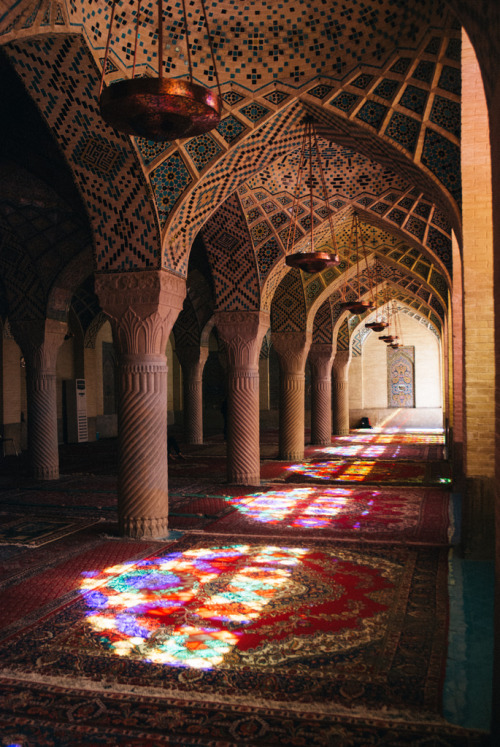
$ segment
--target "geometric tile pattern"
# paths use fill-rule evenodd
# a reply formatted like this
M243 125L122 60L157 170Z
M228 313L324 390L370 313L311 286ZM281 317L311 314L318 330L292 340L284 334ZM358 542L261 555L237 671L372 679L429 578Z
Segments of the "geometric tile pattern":
M306 327L306 311L304 293L299 270L292 268L284 277L275 292L271 308L271 327L273 331L305 331Z
M212 270L215 292L215 307L222 310L258 310L260 306L260 289L254 252L238 196L234 193L210 218L203 229L203 237Z
M280 245L276 238L272 237L257 249L257 259L261 286L262 286L269 272L279 257L284 256Z
M184 191L192 183L192 178L182 158L178 152L175 152L161 163L151 172L150 177L151 182L155 195L161 224L164 225L172 209Z
M331 344L333 331L332 320L332 312L329 298L319 307L319 308L315 315L313 323L313 343Z
M145 178L130 139L104 124L99 114L95 92L98 82L94 64L77 36L61 34L10 43L4 47L14 66L50 128L57 134L58 143L71 167L76 181L85 200L93 229L96 249L96 265L100 270L141 269L160 266L160 245L157 220L150 202ZM64 85L64 96L60 95L60 85ZM57 69L53 67L51 60L57 60Z
M208 134L202 134L188 141L184 146L186 151L193 161L198 171L200 171L217 157L222 151L222 147L217 143L213 137Z
M425 136L422 157L422 163L428 167L438 178L454 197L459 205L461 201L460 148L433 129L427 128Z

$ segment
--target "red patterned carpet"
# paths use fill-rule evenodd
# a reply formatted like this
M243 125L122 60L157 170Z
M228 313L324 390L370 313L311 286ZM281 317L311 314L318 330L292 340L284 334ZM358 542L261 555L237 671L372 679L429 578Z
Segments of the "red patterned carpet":
M212 745L216 746L267 745L378 747L414 745L448 747L487 745L487 735L449 725L441 716L442 687L447 651L447 547L450 537L447 489L420 486L446 473L446 464L393 462L392 469L404 468L404 488L348 484L341 477L329 483L263 485L252 489L225 483L224 443L208 445L215 455L203 455L203 446L170 468L170 536L160 543L125 540L117 537L115 446L107 444L102 462L94 469L99 445L88 445L79 466L77 450L66 450L62 480L41 484L6 477L0 497L0 588L3 594L0 609L0 744L27 747L61 747L79 745ZM264 462L263 471L270 465L282 479L287 463ZM373 460L381 476L390 466ZM276 434L270 433L266 444L272 451Z
M219 533L251 534L262 536L316 538L350 541L362 539L368 541L402 542L437 545L448 544L452 533L449 514L449 494L445 490L421 488L367 488L330 486L326 487L306 486L294 487L281 485L268 488L264 491L244 495L213 499L212 509L226 510L226 515L205 526L205 531ZM210 507L208 503L193 502L190 507ZM237 509L227 514L228 506L233 506Z

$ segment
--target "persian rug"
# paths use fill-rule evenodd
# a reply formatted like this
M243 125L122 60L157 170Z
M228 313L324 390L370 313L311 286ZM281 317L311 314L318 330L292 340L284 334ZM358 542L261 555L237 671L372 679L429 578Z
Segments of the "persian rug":
M447 551L438 549L294 542L283 545L191 534L138 561L98 566L95 557L79 558L81 597L67 601L35 626L28 624L5 640L0 648L1 676L63 687L77 677L76 686L102 690L132 688L134 693L214 699L220 704L283 708L305 713L311 705L325 713L332 707L401 710L407 713L439 713L446 652L447 606Z
M226 506L234 506L236 510L208 524L204 531L212 533L253 535L273 537L333 539L343 541L362 539L368 541L402 542L416 544L447 545L450 541L453 531L449 508L449 492L441 489L414 488L390 489L303 486L291 487L276 486L265 491L241 496L229 496L224 499Z
M353 440L343 444L336 444L324 447L316 447L313 455L325 458L352 458L413 461L438 461L443 459L443 447L439 445L384 443L360 443Z
M94 526L75 537L65 538L29 554L25 551L6 559L2 565L0 584L2 603L0 607L0 640L31 625L42 617L81 595L82 572L95 573L104 568L120 568L125 564L169 546L169 541L145 541L116 539L111 541L108 537L98 534Z
M43 747L58 747L127 745L131 747L159 747L163 745L204 745L208 747L240 747L244 745L292 745L304 747L324 747L328 745L348 745L352 747L409 747L437 745L441 747L487 747L489 742L487 733L454 727L441 719L428 720L392 719L386 714L326 714L311 707L299 711L245 705L216 703L209 693L202 699L145 695L133 687L122 691L87 689L81 686L67 687L57 684L42 684L27 680L0 677L0 725L4 744Z
M64 536L72 534L95 524L98 520L86 521L79 521L49 517L32 517L28 519L22 516L11 518L0 523L0 544L17 545L36 547L49 543Z
M285 482L314 482L337 481L394 484L449 484L450 480L446 477L440 475L439 470L433 470L430 465L426 464L399 462L388 462L369 460L338 460L334 461L310 461L292 465L287 468ZM442 474L448 473L447 469L443 467Z

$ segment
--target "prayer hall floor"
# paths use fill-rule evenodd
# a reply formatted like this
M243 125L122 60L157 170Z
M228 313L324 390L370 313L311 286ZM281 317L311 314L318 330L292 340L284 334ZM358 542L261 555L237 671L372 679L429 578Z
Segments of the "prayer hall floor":
M219 437L208 438L203 446L181 445L185 459L171 462L169 472L170 534L158 542L118 539L116 523L116 440L60 446L61 480L42 483L29 479L26 455L4 458L0 472L0 542L2 603L0 613L1 689L0 745L155 744L347 744L352 745L423 744L462 745L488 744L493 638L493 565L460 557L460 497L450 491L449 468L439 433L354 432L321 455L321 447L306 447L305 464L346 460L388 462L388 446L396 464L432 467L433 484L419 484L412 468L408 483L330 480L327 485L285 482L289 464L277 459L277 432L263 433L261 485L242 488L225 481L225 445ZM137 589L149 595L148 612L163 618L160 628L152 629L142 600L138 616L132 617ZM159 642L150 658L139 661L138 652L149 634ZM449 498L449 527L437 532L434 521L444 522L441 505ZM161 725L154 721L162 702L171 716ZM127 699L134 695L138 716L128 715ZM208 622L204 628L192 628L193 614ZM160 588L168 598L161 608L155 600ZM80 705L83 691L87 692L87 713ZM296 654L287 649L290 640L300 647ZM190 615L191 628L185 627L183 615ZM432 612L425 597L437 601Z

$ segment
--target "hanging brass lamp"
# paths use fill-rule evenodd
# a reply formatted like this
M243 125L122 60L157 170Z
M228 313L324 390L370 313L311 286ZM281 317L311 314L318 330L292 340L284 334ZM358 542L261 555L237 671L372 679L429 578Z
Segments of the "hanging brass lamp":
M355 252L356 262L356 275L355 284L357 288L356 298L349 300L346 298L347 294L347 279L341 290L341 299L340 307L356 315L359 315L367 311L372 311L375 307L375 301L373 293L373 286L372 275L370 271L364 237L359 218L356 212L353 212L349 242L350 251ZM364 261L364 270L368 286L368 299L362 299L362 275L363 271L360 266Z
M159 142L196 136L215 128L220 121L222 106L220 87L204 2L200 0L209 41L213 67L217 85L217 92L193 82L192 64L185 1L182 0L184 33L186 42L189 74L189 79L163 77L163 1L157 0L158 77L136 77L136 63L141 15L141 0L137 4L132 74L132 78L103 84L110 52L113 23L118 0L113 0L101 80L99 103L102 118L113 127L123 133ZM147 18L147 9L142 11L143 18Z
M337 252L335 234L333 225L332 212L329 207L328 193L313 119L307 116L304 121L304 132L299 161L299 165L292 209L292 219L288 233L285 262L287 266L297 268L309 273L318 273L329 267L338 265L340 260ZM313 177L313 146L316 154L317 170L321 181L323 197L327 210L333 252L327 251L314 251ZM290 253L294 245L297 233L297 220L299 212L299 203L304 184L309 190L310 226L310 251Z

